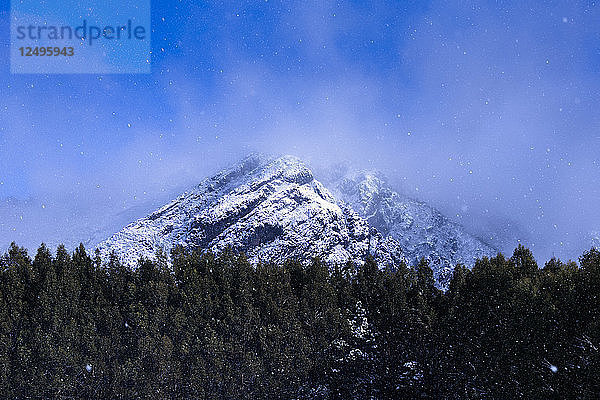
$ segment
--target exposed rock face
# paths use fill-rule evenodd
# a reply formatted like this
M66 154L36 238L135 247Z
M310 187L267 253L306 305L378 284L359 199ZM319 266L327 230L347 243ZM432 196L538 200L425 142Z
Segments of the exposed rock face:
M273 159L254 154L236 165L217 174L150 215L129 225L98 246L105 258L113 249L127 265L134 266L141 256L153 259L158 249L169 250L175 245L212 251L218 253L228 248L245 253L252 262L267 261L280 261L290 258L296 258L305 261L317 256L330 263L343 263L349 260L359 263L369 254L384 265L400 262L403 258L397 242L383 237L352 209L338 202L320 182L314 179L312 172L297 158L290 156Z
M390 188L380 174L365 172L350 172L332 183L333 193L354 209L385 237L390 237L397 241L410 265L416 265L423 256L432 268L439 287L445 288L449 282L454 267L459 263L471 268L477 258L496 256L498 251L480 240L465 232L463 227L449 220L436 210L425 203L419 202L401 195Z
M391 189L378 174L359 172L350 173L331 181L332 193L314 177L310 169L294 156L274 158L253 154L234 166L218 173L151 214L129 225L99 245L102 256L106 258L113 249L125 264L135 267L139 257L154 258L158 249L168 251L176 245L219 253L228 248L245 253L252 262L268 261L279 262L289 258L307 261L317 256L329 263L362 262L369 253L383 266L406 262L414 266L423 256L429 261L439 287L446 288L455 265L461 263L470 267L476 258L496 255L496 250L470 235L426 204L402 196Z

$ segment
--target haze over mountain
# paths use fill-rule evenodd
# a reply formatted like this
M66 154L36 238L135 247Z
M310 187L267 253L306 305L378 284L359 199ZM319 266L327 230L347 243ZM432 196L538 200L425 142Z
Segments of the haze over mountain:
M591 246L589 232L600 230L600 163L599 152L600 55L592 38L597 37L600 6L568 0L549 4L533 1L488 2L480 7L464 2L430 1L409 2L387 1L376 3L327 1L307 2L202 2L183 0L174 8L172 2L153 1L152 75L11 75L8 44L5 50L0 118L0 250L6 250L13 240L34 252L41 242L76 244L92 236L89 231L112 232L159 207L198 182L198 177L209 176L252 151L298 154L303 160L331 162L348 159L365 168L383 169L396 190L427 203L508 255L520 243L530 247L540 264L555 255L563 260L575 259ZM7 6L0 13L0 25L9 33L11 20ZM135 209L128 219L115 215ZM104 230L104 221L120 223Z
M393 190L379 172L355 171L346 174L332 184L336 195L345 201L374 227L386 237L390 237L397 241L410 265L416 265L422 257L427 259L434 272L436 280L444 285L449 281L454 266L461 264L473 267L474 260L486 256L491 257L497 254L498 250L466 232L463 227L451 221L426 203L412 199Z
M317 180L310 169L298 158L289 155L277 158L255 154L203 181L198 185L148 216L130 224L98 245L104 258L114 251L128 265L134 267L140 257L154 258L158 249L168 252L175 245L212 251L218 254L228 248L245 253L252 262L267 261L281 262L290 257L307 261L317 256L328 263L363 262L367 255L371 255L383 266L397 264L402 261L415 265L422 256L429 260L439 287L446 287L452 270L458 262L472 267L474 259L497 254L496 250L465 232L463 228L451 222L426 204L402 196L393 190L375 173L351 172L335 177L328 188Z

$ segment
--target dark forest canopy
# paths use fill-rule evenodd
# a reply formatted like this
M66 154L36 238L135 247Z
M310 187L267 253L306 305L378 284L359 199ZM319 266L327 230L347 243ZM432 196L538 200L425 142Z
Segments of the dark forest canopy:
M431 270L424 261L415 267L380 270L371 259L358 268L348 265L330 269L316 259L308 266L291 260L281 265L252 265L242 256L226 252L218 257L175 249L169 264L161 254L156 261L140 260L136 271L123 267L114 256L104 261L80 247L71 254L61 245L54 254L43 244L32 259L23 248L13 245L0 259L0 398L235 398L460 398L596 398L600 397L600 254L595 248L581 256L579 264L552 259L540 270L530 251L520 245L509 259L499 256L478 261L472 271L458 266L446 294L436 290Z

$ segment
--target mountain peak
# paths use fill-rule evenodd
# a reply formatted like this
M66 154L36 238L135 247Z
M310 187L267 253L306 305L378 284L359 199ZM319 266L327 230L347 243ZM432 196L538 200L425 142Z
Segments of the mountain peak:
M141 256L153 259L159 248L167 252L176 245L218 253L228 248L245 253L252 262L280 262L291 257L305 262L317 256L329 263L343 263L350 261L361 264L368 255L373 256L382 266L407 262L414 266L423 256L430 262L439 288L447 287L454 266L459 263L472 267L476 258L496 255L494 249L465 232L462 227L451 222L435 209L424 203L403 196L391 188L381 173L374 171L354 171L347 167L329 175L328 188L315 178L310 168L298 158L290 155L272 156L255 153L214 175L153 213L133 223L100 244L98 248L105 257L112 251L116 251L125 264L134 267Z
M497 250L470 234L460 225L451 221L434 208L425 203L405 196L391 188L382 174L372 171L351 171L330 185L335 196L344 201L383 235L397 241L410 265L416 265L423 257L428 261L434 272L434 276L439 287L445 288L449 283L454 268L458 263L472 268L476 259L486 256L491 257L497 255Z
M135 266L140 256L153 259L158 248L167 251L176 245L219 253L228 248L245 253L252 262L270 261L279 262L291 257L306 261L317 256L330 263L361 262L370 254L385 265L403 261L401 251L395 242L385 239L352 209L337 201L323 185L315 179L310 169L296 157L287 155L275 158L254 153L240 162L206 179L197 186L148 216L129 225L98 246L104 256L114 249L128 266Z

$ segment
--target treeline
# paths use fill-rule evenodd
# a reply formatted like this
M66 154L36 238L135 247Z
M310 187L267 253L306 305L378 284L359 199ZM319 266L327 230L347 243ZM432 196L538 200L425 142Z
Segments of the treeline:
M54 255L43 245L32 260L24 249L13 245L0 259L0 397L10 399L38 398L161 399L306 399L433 398L437 399L600 398L600 252L593 249L582 256L579 263L564 264L554 258L540 270L528 249L519 246L509 260L502 256L478 261L472 271L457 267L447 293L436 290L431 270L424 261L412 269L402 265L381 271L371 259L358 268L348 264L331 270L317 259L307 266L291 260L283 265L250 265L243 256L227 253L218 257L175 249L168 264L163 254L155 262L141 260L136 271L123 267L114 256L104 261L80 247L70 254L61 246Z

